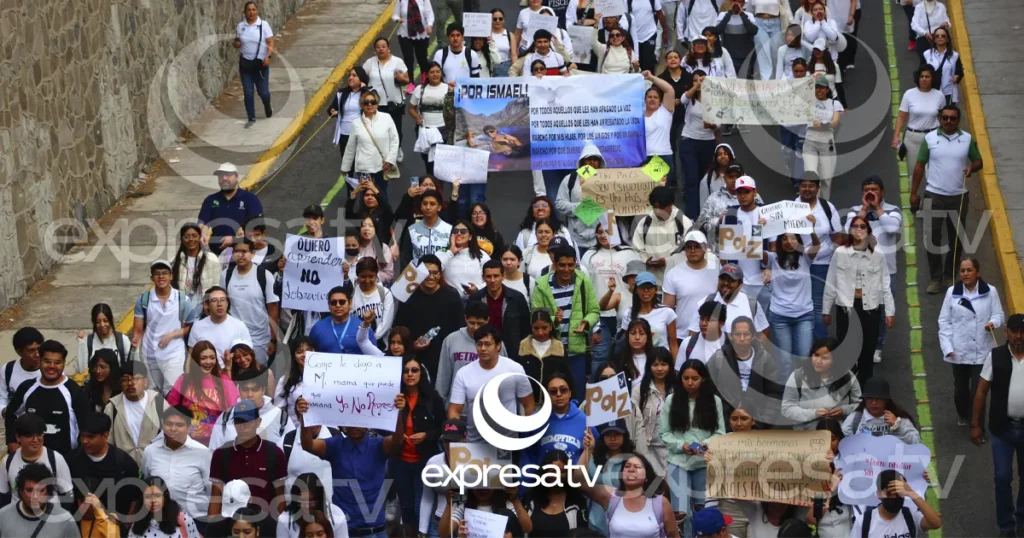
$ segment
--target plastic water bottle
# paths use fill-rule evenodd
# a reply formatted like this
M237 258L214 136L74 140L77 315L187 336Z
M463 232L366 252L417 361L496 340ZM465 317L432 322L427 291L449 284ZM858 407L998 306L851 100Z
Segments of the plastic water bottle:
M440 330L440 326L435 326L422 336L421 336L419 340L421 344L428 344L439 334Z

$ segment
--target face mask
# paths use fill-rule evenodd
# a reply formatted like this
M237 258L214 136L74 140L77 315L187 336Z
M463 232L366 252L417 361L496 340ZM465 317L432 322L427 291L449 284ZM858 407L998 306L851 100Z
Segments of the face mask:
M888 498L881 499L881 504L884 509L890 513L897 513L901 511L904 506L904 498L900 497L892 497Z
M670 216L670 212L666 210L662 209L655 209L654 212L655 216L659 218L661 220L667 220Z
M359 251L359 249L355 248L346 248L345 251L346 256L353 257L358 255Z

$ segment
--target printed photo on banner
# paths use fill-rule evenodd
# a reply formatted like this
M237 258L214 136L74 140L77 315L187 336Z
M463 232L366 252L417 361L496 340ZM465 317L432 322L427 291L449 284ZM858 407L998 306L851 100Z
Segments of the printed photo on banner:
M562 77L554 76L531 80L529 86L529 115L532 170L575 169L584 144L589 139L599 148L609 168L639 167L646 158L646 135L644 121L644 103L645 81L640 75L604 75Z
M600 206L607 210L613 210L617 216L631 216L645 214L650 210L649 197L650 193L655 187L664 184L653 180L640 168L603 168L595 171L596 173L582 182L582 194L584 198L590 197Z
M758 220L765 219L761 232L763 237L772 238L785 233L804 234L813 234L813 224L805 218L812 213L808 203L795 201L782 201L775 203L758 207L757 212Z
M923 475L931 460L930 448L922 444L905 444L897 437L890 435L877 436L866 434L859 434L846 436L839 444L839 455L835 462L836 469L842 473L842 480L839 486L839 500L846 505L876 506L881 502L877 495L877 477L883 470L895 470L903 476L910 487L921 496L925 497L928 484Z
M490 37L491 33L491 15L488 13L475 13L467 12L463 14L463 24L465 31L464 36L468 38L475 37Z
M421 264L417 266L410 264L396 278L390 289L395 299L401 302L406 302L416 290L429 275L429 271L425 266Z
M631 416L632 406L625 373L621 372L616 376L597 383L587 384L584 406L583 410L587 417L587 426L597 426Z
M592 47L591 43L594 30L591 26L569 25L566 30L572 41L573 55L573 62L580 64L589 64L591 60Z
M434 175L439 179L450 182L460 180L462 184L487 183L490 152L484 150L452 145L437 144L434 149Z
M465 513L466 528L468 538L504 538L508 520L508 515L496 514L480 510L466 508Z
M702 85L701 96L705 120L718 124L777 125L806 125L813 120L813 113L816 101L811 77L783 80L753 80L711 77L706 77Z
M468 147L490 152L488 166L489 171L502 171L509 170L530 171L530 117L527 78L491 78L487 79L459 78L456 83L455 94L456 122L454 140L456 146Z
M344 261L343 238L313 238L289 234L286 238L285 247L286 261L282 286L282 304L284 308L315 312L326 311L329 290L344 283L343 265Z
M399 411L394 405L395 398L400 392L402 357L351 355L312 352L307 354L303 372L302 387L304 398L309 402L309 410L304 416L305 427L317 425L363 427L390 431L394 431Z
M812 506L816 496L824 496L830 487L832 474L826 455L830 447L831 435L828 431L799 431L762 430L753 432L736 432L712 437L708 442L711 460L707 467L707 497L712 498L770 502L803 506Z
M745 260L754 259L759 260L763 259L763 250L764 244L761 226L753 225L748 232L747 227L742 224L718 225L718 257L724 260Z
M478 484L475 488L490 489L499 489L503 488L496 469L491 466L513 466L511 453L485 443L450 443L450 460L453 471L465 468L467 483ZM491 470L485 480L477 476L481 469Z

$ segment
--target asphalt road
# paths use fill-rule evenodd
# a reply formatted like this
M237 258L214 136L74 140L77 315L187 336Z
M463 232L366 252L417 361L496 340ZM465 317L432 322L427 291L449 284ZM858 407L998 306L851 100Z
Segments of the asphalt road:
M885 179L888 202L900 205L898 168L889 143L892 135L891 100L882 3L864 2L859 38L861 42L854 71L848 72L845 84L850 112L844 115L837 137L840 157L831 197L843 217L847 207L860 203L860 181L874 173ZM996 535L989 445L979 449L970 444L966 428L957 428L952 403L952 382L949 368L942 362L936 336L936 321L942 295L928 296L922 292L928 278L922 249L920 268L922 349L927 365L926 383L930 397L939 478L943 486L944 535L949 536ZM337 193L327 210L328 219L335 215L344 197L344 189L337 190L340 156L331 142L333 124L314 134L326 115L309 124L295 144L306 147L271 181L257 187L268 217L285 220L301 216L302 207L328 199L332 190ZM795 197L795 193L782 171L777 133L752 126L748 132L726 137L750 175L757 179L760 194L767 203ZM916 400L909 358L909 322L907 314L905 256L901 253L896 285L897 324L887 338L883 361L875 370L890 380L896 401L909 410L915 409ZM487 194L497 226L506 238L513 237L533 192L530 174L508 171L491 177ZM902 90L912 86L912 70L917 67L917 55L905 49L906 21L898 7L893 10L893 29ZM392 182L389 193L394 206L408 186L407 177L424 173L422 162L412 149L414 122L406 116L404 150L403 179ZM988 234L979 234L980 240L971 248L980 258L986 279L998 287L1001 283ZM481 0L484 12L498 6L506 10L506 26L513 29L519 8L515 3ZM972 189L970 237L973 238L983 201L978 188ZM281 241L285 229L270 232ZM391 43L394 54L400 50L395 37ZM923 237L919 223L916 237Z

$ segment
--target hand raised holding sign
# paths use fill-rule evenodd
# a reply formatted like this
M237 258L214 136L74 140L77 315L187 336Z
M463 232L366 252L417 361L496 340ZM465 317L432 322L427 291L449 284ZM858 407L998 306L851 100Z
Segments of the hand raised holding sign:
M587 416L587 426L594 426L599 425L630 416L631 412L631 402L624 374L621 373L613 377L595 384L587 384L584 411Z

